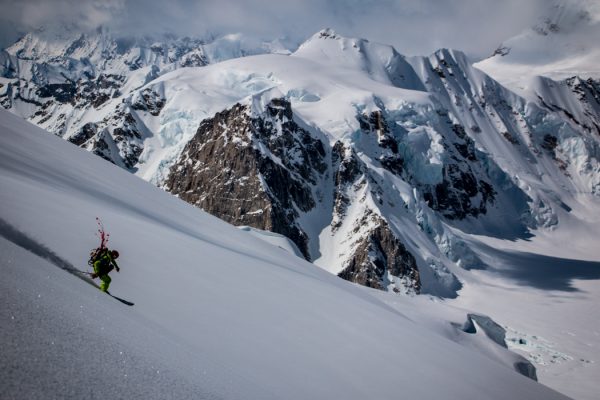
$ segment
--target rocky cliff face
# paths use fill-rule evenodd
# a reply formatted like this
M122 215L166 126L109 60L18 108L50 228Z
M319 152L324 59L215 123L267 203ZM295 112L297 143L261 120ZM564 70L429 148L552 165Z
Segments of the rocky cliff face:
M382 290L391 290L397 293L410 293L419 294L421 286L419 271L414 256L406 249L404 245L393 233L388 225L382 218L371 213L367 213L357 222L354 232L358 233L364 225L369 226L366 234L359 234L355 235L355 241L352 245L354 251L351 256L346 262L344 268L338 275L344 279L369 287Z
M165 37L160 41L153 42L149 39L113 37L109 32L99 31L94 34L63 33L55 34L44 32L30 33L5 50L2 58L3 64L0 72L3 78L7 79L11 87L10 93L6 91L0 95L6 108L19 107L19 102L38 102L47 106L71 104L74 108L99 108L110 99L120 96L125 85L134 74L138 85L155 78L161 74L182 66L202 66L208 63L207 58L202 56L204 42L198 39Z
M485 174L481 173L480 161L477 156L473 140L467 135L463 126L459 124L453 124L444 109L437 110L441 125L445 125L445 133L441 139L441 144L447 155L446 161L441 167L440 176L435 183L421 178L405 167L406 151L400 152L406 149L406 144L401 141L402 136L406 136L406 132L396 128L397 132L392 132L386 119L386 110L375 111L368 115L358 115L362 133L375 135L382 152L377 159L385 169L409 181L420 189L425 200L431 208L442 213L446 217L452 219L463 219L468 216L476 217L480 214L486 214L487 204L493 204L495 197L495 192L491 184L486 181ZM394 120L391 125L396 125Z
M339 253L341 272L337 273L342 278L365 286L383 290L390 290L400 293L419 293L421 286L418 267L415 258L406 248L399 237L391 229L387 222L378 214L376 204L384 202L383 191L375 177L371 176L368 168L353 149L338 141L333 145L331 161L333 173L333 213L331 217L330 230L344 245L339 247L346 249ZM397 147L391 139L385 146ZM376 199L375 204L368 205L370 199ZM379 121L376 116L372 121ZM352 208L353 212L348 211Z
M600 194L600 165L598 161L600 157L600 147L598 143L600 136L600 82L590 79L584 80L578 77L574 77L558 82L543 77L539 77L532 82L531 95L535 100L538 106L553 116L544 121L546 126L544 130L534 130L532 137L539 151L548 154L564 174L571 177L577 175L586 183L587 189L596 195Z
M172 167L165 184L166 189L184 200L236 225L246 225L283 234L293 240L306 258L310 259L307 246L308 238L297 221L301 213L307 213L317 205L313 192L322 175L326 170L324 146L322 142L311 137L309 133L295 124L290 103L283 99L273 99L258 113L252 111L251 106L238 104L202 122L194 138L186 145L180 158Z
M72 133L65 134L65 138L69 141L92 152L113 163L134 172L144 147L143 142L147 129L144 124L135 114L133 105L124 102L117 105L112 113L97 122L88 122Z
M308 236L303 225L302 215L329 208L321 194L326 181L333 178L333 214L328 216L334 231L343 224L354 224L353 235L344 234L344 240L352 242L347 253L340 254L344 268L338 275L347 280L374 288L409 293L418 293L420 289L419 273L415 259L383 219L368 208L358 221L346 216L346 210L355 201L356 193L368 178L368 170L353 151L338 141L332 149L295 123L290 102L280 98L270 99L263 109L255 110L253 106L237 104L202 122L195 136L185 147L179 159L172 167L164 186L166 190L218 217L237 225L247 225L283 234L292 239L307 259L311 258L308 241L318 239Z
M215 44L222 38L203 39L165 35L156 38L115 36L111 32L100 29L94 33L60 32L42 31L29 33L5 50L0 50L0 106L24 117L43 128L73 142L118 165L134 171L144 148L143 141L149 131L142 120L145 113L157 117L165 104L164 94L148 89L136 90L164 74L182 67L199 67L225 59L264 52L267 48L245 48L242 43L235 45L235 37L226 38L224 49Z

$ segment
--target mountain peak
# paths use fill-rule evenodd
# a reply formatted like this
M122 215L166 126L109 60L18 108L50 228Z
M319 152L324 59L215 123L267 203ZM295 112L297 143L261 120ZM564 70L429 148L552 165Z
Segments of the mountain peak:
M470 68L471 64L468 57L464 52L457 50L449 48L440 48L430 55L430 59L434 59L439 62L443 62L451 64L455 64L461 68L466 69Z
M329 28L324 28L318 32L314 35L312 36L321 39L340 39L340 37L333 29Z
M541 75L560 80L576 75L598 79L600 72L598 68L600 53L594 39L600 35L600 7L588 2L556 1L547 13L541 16L537 24L504 41L490 57L478 63L477 67L489 74L506 86L518 92L525 90L534 76Z
M338 34L331 29L327 28L318 32L306 41L294 52L293 56L299 57L325 64L367 73L371 79L386 84L391 84L397 87L415 90L422 90L423 88L415 72L406 60L393 46L375 42L371 42L365 39L344 37Z
M351 43L355 44L360 43L370 43L367 39L362 38L358 38L348 37L340 34L331 28L324 28L317 32L311 36L300 45L299 48L309 46L309 45L338 42L345 43Z

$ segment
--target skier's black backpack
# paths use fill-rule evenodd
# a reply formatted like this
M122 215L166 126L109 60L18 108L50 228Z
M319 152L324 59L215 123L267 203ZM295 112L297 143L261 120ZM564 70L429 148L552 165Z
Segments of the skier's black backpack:
M94 263L99 260L102 259L108 249L104 247L99 247L94 249L90 252L90 256L88 261L88 265L93 266Z
M99 276L107 274L113 270L113 266L108 255L109 249L100 247L92 250L90 254L90 258L88 263L93 266L96 261L101 261L99 265L95 268L95 273Z

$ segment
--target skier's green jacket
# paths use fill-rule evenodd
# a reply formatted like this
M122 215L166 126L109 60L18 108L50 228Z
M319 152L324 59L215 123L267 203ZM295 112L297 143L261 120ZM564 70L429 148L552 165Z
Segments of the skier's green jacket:
M100 290L107 292L110 284L111 283L111 279L108 274L114 269L116 269L118 273L121 270L116 262L116 258L118 258L119 254L116 250L109 251L107 248L103 253L93 264L94 271L96 276L100 278L101 282L100 286Z

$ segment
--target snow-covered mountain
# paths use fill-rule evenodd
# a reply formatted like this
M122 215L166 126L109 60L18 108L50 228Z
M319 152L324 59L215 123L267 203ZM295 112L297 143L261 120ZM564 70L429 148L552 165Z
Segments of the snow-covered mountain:
M390 46L342 36L328 29L315 34L290 55L276 43L247 45L241 36L230 36L210 42L171 38L158 46L137 40L122 48L118 39L109 39L80 53L70 50L74 40L59 40L51 46L32 33L6 51L0 101L10 111L90 151L226 221L252 232L271 231L293 241L282 245L333 274L368 287L404 294L422 293L450 299L470 310L502 315L509 343L541 368L542 381L586 399L595 392L592 377L597 369L584 344L593 342L594 326L583 322L573 305L588 310L598 295L578 280L600 279L592 264L582 268L575 260L597 261L594 240L600 190L600 92L597 80L575 77L560 81L539 77L517 94L473 66L461 51L442 49L427 57L405 57ZM575 321L577 339L564 338L547 316L559 309L561 318ZM565 308L546 300L547 292L522 289L529 286L545 288L560 300L566 292L587 291L586 299L569 298ZM559 343L551 364L543 361L548 347L536 338L541 333ZM86 43L109 37L102 32L97 36L82 36ZM553 271L545 277L536 276L545 264ZM186 66L187 53L200 62ZM576 263L569 272L556 265ZM386 304L396 304L382 291ZM262 235L274 241L283 237ZM472 324L491 326L481 320Z
M506 40L495 50L491 56L477 63L476 67L484 71L506 86L520 93L530 87L537 76L543 76L560 81L577 76L584 80L591 78L596 80L600 79L600 50L597 45L597 39L600 35L600 7L597 2L587 1L579 1L551 0L548 14L541 17L538 23L516 36Z
M530 363L508 351L502 342L505 331L487 318L420 297L391 303L375 291L343 281L276 246L225 223L90 155L6 112L0 110L0 202L0 263L3 273L1 303L3 350L0 377L4 398L77 398L98 396L117 398L257 398L266 399L395 398L402 395L418 398L562 399L567 398L514 371L531 375ZM112 292L136 302L129 308L65 271L79 268L94 241L94 216L101 215L110 235L110 246L121 249L121 273L113 278ZM418 317L406 316L416 310L421 310Z
M267 52L289 52L277 41L270 43L258 43L237 35L227 35L220 37L204 39L163 35L159 37L129 37L115 36L109 31L100 29L96 32L84 34L67 30L55 30L29 33L0 54L0 105L61 136L72 137L75 143L83 142L97 134L104 138L113 137L121 154L118 164L130 169L134 166L142 149L142 136L149 132L135 126L135 122L127 109L146 106L142 101L151 101L144 96L159 96L154 93L143 93L141 99L133 104L124 104L115 110L115 104L121 102L124 94L129 95L136 89L160 75L178 68L201 66L231 58ZM156 97L151 112L160 112L161 99ZM106 155L113 147L103 150Z
M91 47L84 37L76 43L87 51L70 71L80 71L82 64L96 65L101 57L107 74L117 68L120 83L106 99L92 91L92 102L77 103L78 95L64 99L65 91L36 94L24 101L23 88L5 91L12 112L22 113L23 104L38 107L28 119L232 223L274 231L291 238L308 260L349 280L380 289L455 297L460 286L455 268L485 268L485 264L460 237L463 232L515 239L527 237L533 229L557 225L557 209L570 208L569 197L579 192L599 194L598 137L593 133L598 120L599 100L594 82L567 85L560 95L545 89L537 102L523 99L473 67L462 53L443 49L427 57L405 58L390 46L340 36L329 29L315 34L290 55L272 54L238 58L198 68L180 68L182 59L168 54L188 54L172 43L143 49L136 44L119 57L115 40ZM62 62L80 50L72 43L67 50L41 43L30 34L8 50L25 71L36 71L53 56ZM26 74L16 82L49 82L47 72L41 80ZM131 53L136 53L136 69L126 76L125 66L131 70ZM72 79L73 94L87 86ZM98 48L114 50L105 61Z

